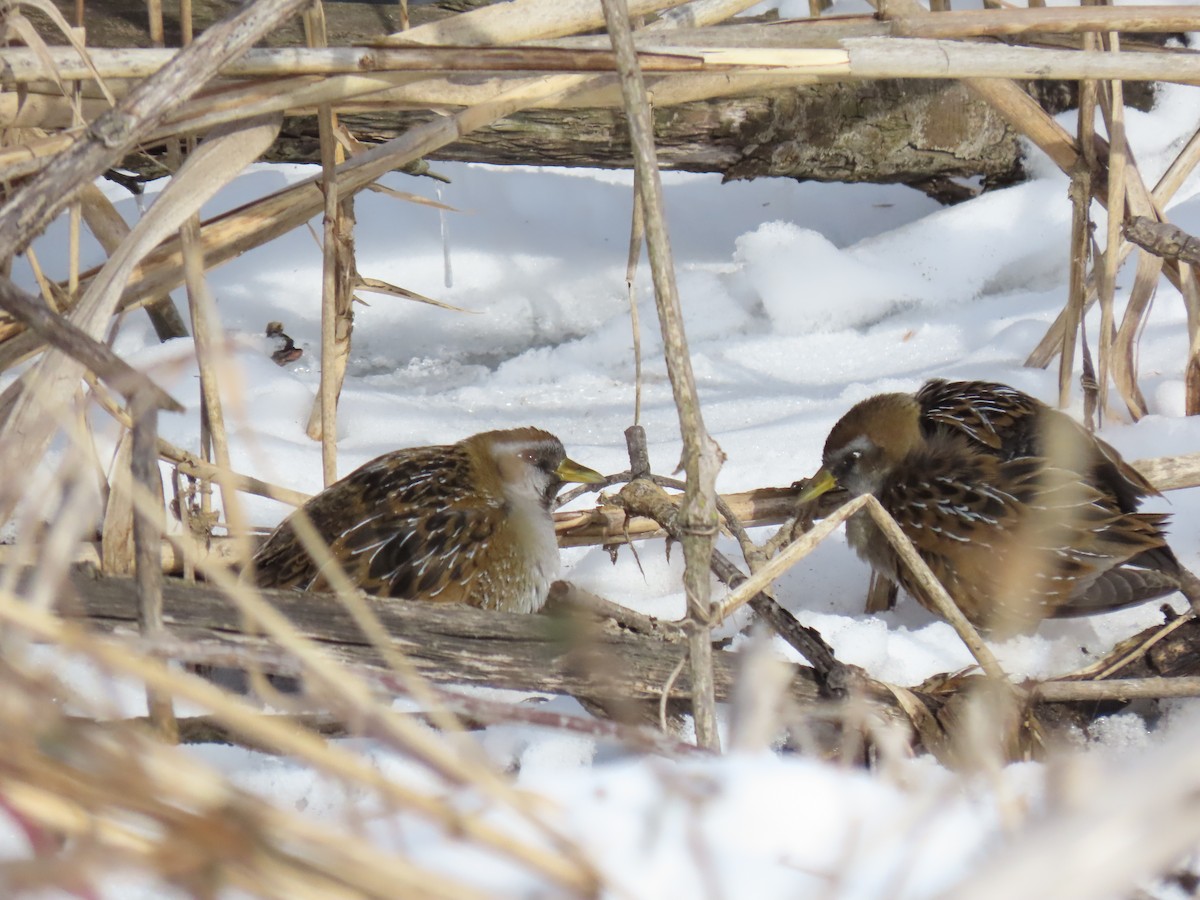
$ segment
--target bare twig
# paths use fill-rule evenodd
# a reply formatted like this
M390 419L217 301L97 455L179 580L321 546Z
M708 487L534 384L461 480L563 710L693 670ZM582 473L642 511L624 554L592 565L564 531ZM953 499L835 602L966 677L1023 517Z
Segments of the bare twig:
M1183 676L1166 678L1109 679L1097 681L1044 681L1029 687L1035 700L1056 702L1112 700L1125 701L1140 699L1184 698L1200 696L1200 676Z
M1134 216L1125 224L1123 232L1126 239L1147 251L1162 258L1175 259L1194 265L1200 265L1200 240L1177 226L1145 216Z

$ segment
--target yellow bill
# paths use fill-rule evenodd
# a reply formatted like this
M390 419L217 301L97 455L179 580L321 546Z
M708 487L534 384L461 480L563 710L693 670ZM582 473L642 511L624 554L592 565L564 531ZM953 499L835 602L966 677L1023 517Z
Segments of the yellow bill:
M590 484L603 483L606 479L601 474L566 457L555 470L555 474L564 482Z
M829 470L822 467L808 482L801 491L797 499L797 503L805 503L820 496L837 487L837 481Z

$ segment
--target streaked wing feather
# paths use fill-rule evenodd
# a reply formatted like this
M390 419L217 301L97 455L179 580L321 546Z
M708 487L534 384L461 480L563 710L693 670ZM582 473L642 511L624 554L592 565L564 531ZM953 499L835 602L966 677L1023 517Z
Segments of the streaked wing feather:
M494 530L501 517L501 508L472 490L472 475L468 455L458 446L416 447L391 453L373 459L309 501L303 509L353 582L370 592L390 596L453 600L463 600L469 577L454 585L450 584L468 574L461 565ZM294 513L266 541L255 558L257 584L262 586L320 590L328 587L325 579L301 544L292 524Z
M916 398L927 421L945 426L977 443L1002 453L1007 458L1029 452L1029 434L1040 405L1034 398L1006 385L986 382L952 382L936 379L928 382L917 392Z
M1112 497L1080 480L1075 473L1046 466L1044 460L1028 457L1006 462L990 455L955 453L952 445L912 459L889 480L879 498L957 602L973 620L985 620L1018 595L1024 605L1033 604L1071 615L1076 601L1095 610L1101 598L1088 595L1091 588L1105 573L1133 560L1167 552L1159 515L1123 513ZM1116 601L1135 592L1115 590L1108 584L1099 592Z

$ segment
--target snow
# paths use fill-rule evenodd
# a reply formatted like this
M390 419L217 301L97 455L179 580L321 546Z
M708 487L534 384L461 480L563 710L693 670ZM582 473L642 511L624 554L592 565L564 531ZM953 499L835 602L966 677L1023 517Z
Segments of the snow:
M665 196L692 357L707 426L728 455L717 485L723 492L788 484L815 471L827 430L851 404L876 392L913 389L930 376L1004 381L1049 401L1056 397L1056 373L1021 365L1064 303L1070 211L1064 177L1031 148L1033 180L944 210L914 191L894 186L800 184L776 179L722 184L716 176L664 174ZM536 424L560 435L574 459L606 472L627 467L623 436L634 411L633 346L624 280L631 198L629 174L437 163L449 185L392 175L384 183L455 207L449 213L365 191L356 201L359 270L468 310L462 314L369 293L355 315L354 350L339 410L338 469L343 474L380 453L403 446L452 442L478 430ZM578 839L616 897L950 898L995 844L1039 818L1047 804L1044 765L1013 764L989 780L949 773L928 759L892 759L876 774L793 755L765 752L677 762L637 755L576 735L510 725L485 729L479 744L521 787L551 801L563 832ZM235 469L304 492L320 489L320 449L303 431L318 386L320 252L308 230L299 229L210 273L230 353L223 377ZM778 582L779 599L827 638L840 657L891 683L910 685L973 662L950 628L908 599L881 616L861 613L868 572L838 535ZM1163 282L1140 346L1139 371L1151 414L1134 426L1117 410L1105 418L1103 437L1131 458L1193 451L1200 443L1200 421L1182 418L1186 315L1179 295ZM671 618L683 612L680 556L651 541L613 561L600 548L563 551L566 575L585 587L649 614ZM1016 677L1069 672L1161 617L1154 603L1108 615L1054 622L995 646L1001 664ZM296 762L234 748L200 747L189 751L248 789L324 821L356 821L361 799ZM162 436L190 450L198 445L198 384L190 339L159 345L141 314L124 318L114 346L190 408L186 415L161 417ZM382 819L371 826L372 838L504 896L538 892L530 878L433 830ZM644 371L642 416L656 472L674 470L682 448L644 261L637 278ZM1139 165L1152 184L1200 123L1196 91L1166 86L1153 113L1127 112ZM1174 700L1154 732L1132 714L1106 719L1094 729L1085 751L1135 767L1144 747L1194 740L1195 703ZM1185 490L1146 507L1171 512L1175 548L1186 565L1200 566L1200 494ZM304 166L256 166L211 201L206 216L311 174ZM275 366L262 330L277 319L306 354L289 368ZM1193 176L1167 207L1173 222L1200 231L1200 184ZM416 766L363 740L349 743L383 770L419 784ZM60 275L66 231L59 222L36 244L43 265ZM138 713L139 690L109 683L96 689L112 709ZM246 499L252 521L272 525L286 510L268 500ZM108 896L164 896L161 889L114 881ZM139 209L118 187L103 186L131 222ZM1133 279L1128 267L1119 274L1118 316ZM21 852L19 834L0 836L6 855ZM100 262L101 250L86 238L85 263ZM32 274L18 265L17 280L33 288ZM553 707L581 713L572 701L556 699ZM743 612L725 635L748 623ZM1096 347L1096 313L1087 322Z

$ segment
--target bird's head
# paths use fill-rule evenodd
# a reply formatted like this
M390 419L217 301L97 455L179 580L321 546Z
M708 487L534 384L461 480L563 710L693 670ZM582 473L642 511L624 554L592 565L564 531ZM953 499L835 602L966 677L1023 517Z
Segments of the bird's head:
M562 443L557 437L541 429L527 427L479 434L467 439L481 455L492 463L505 496L512 500L535 500L549 512L559 489L565 483L599 483L605 480L599 473L568 458Z
M911 394L892 393L876 395L860 402L848 411L831 430L824 448L821 469L811 478L799 497L800 503L813 499L834 488L843 488L854 496L876 492L890 472L911 452L921 446L923 439L920 427L920 407Z

